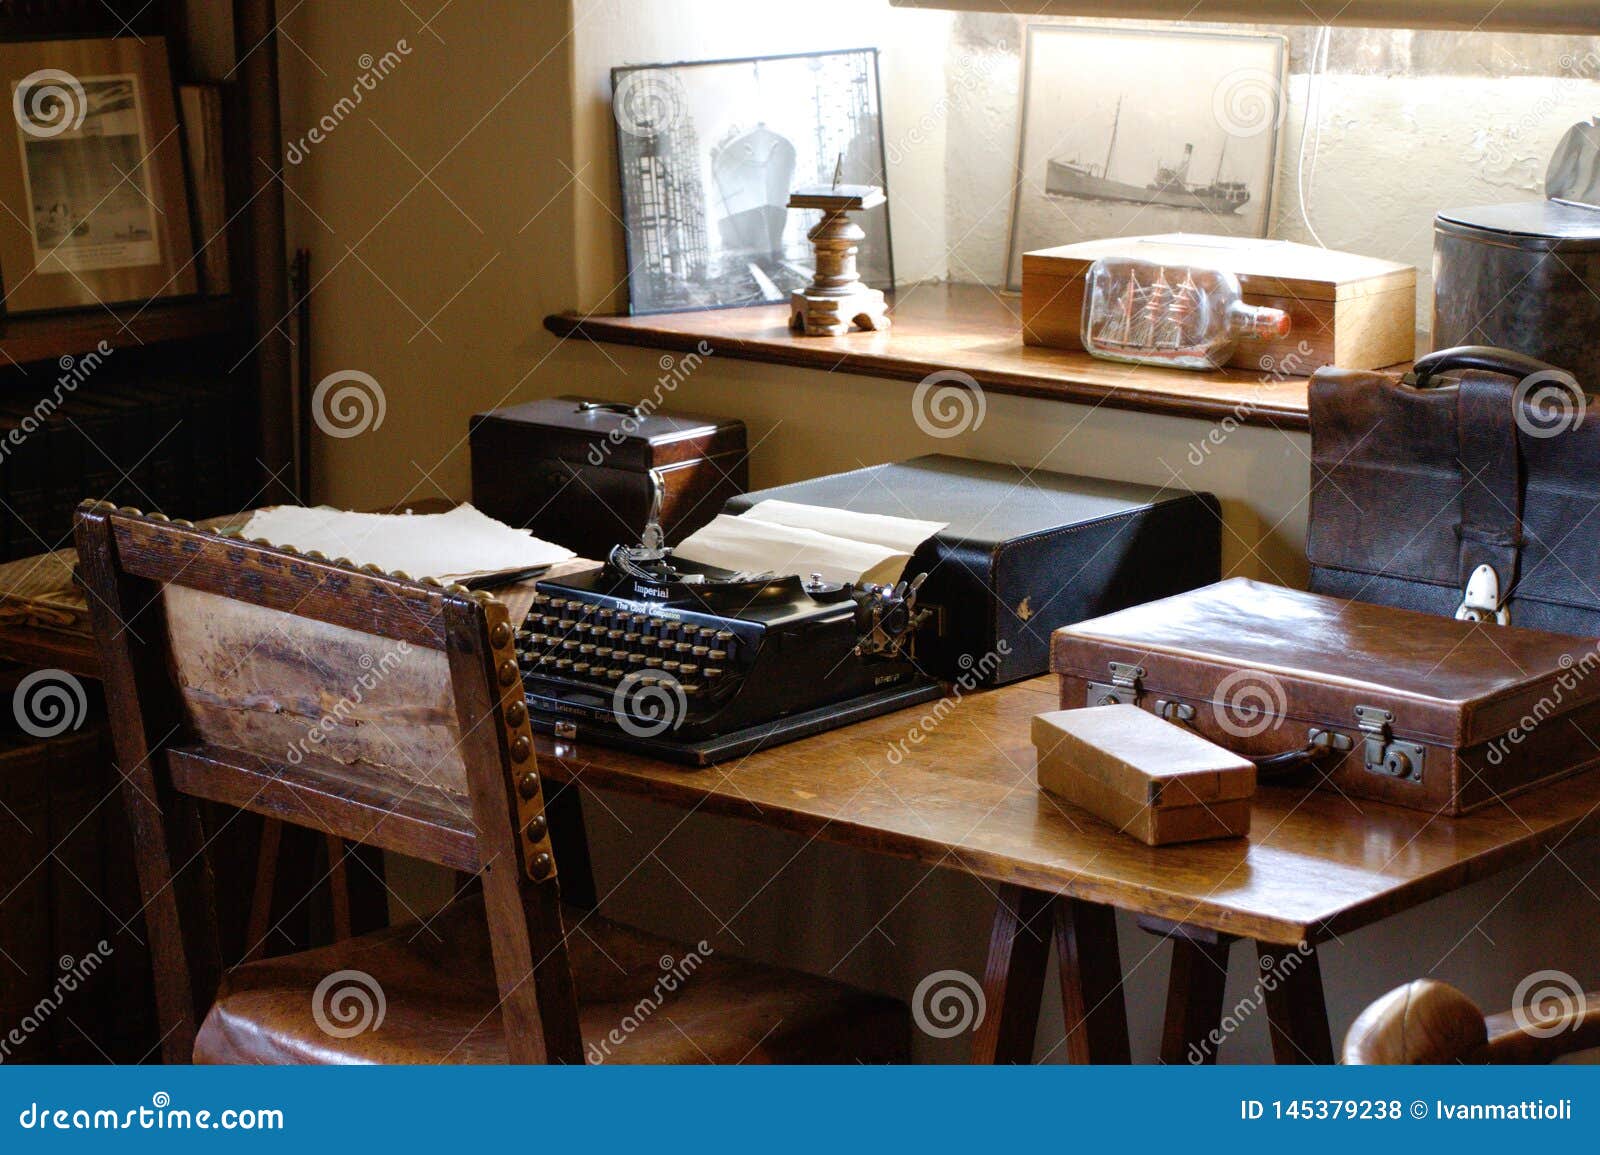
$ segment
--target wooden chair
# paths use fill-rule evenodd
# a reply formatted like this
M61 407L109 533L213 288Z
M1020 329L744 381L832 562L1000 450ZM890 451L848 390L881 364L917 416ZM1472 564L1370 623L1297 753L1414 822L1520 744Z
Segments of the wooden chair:
M1486 1016L1472 1000L1451 985L1432 980L1414 980L1384 995L1364 1010L1349 1030L1345 1041L1342 1061L1352 1065L1469 1063L1474 1064L1537 1064L1573 1060L1581 1052L1600 1047L1600 992L1563 998L1551 1011L1536 1007Z
M705 944L686 948L582 911L564 910L507 609L491 597L233 538L98 502L80 507L76 532L136 850L167 1062L585 1062L893 1061L906 1057L910 1024L903 1004L817 978L726 957ZM457 899L435 917L292 955L244 963L224 976L217 957L213 885L204 850L228 831L202 832L197 798L255 812L355 842L478 875L482 894Z

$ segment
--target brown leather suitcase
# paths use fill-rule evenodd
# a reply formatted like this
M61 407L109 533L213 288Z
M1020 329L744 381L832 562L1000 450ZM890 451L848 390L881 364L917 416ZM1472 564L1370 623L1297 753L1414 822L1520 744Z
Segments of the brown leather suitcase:
M602 561L616 544L637 544L653 502L659 499L659 518L670 546L717 516L727 499L748 489L747 432L743 422L563 395L478 414L470 422L473 504L492 517L574 550L581 557Z
M1309 593L1242 579L1230 580L1059 629L1053 636L1051 669L1060 676L1063 709L1125 702L1150 710L1256 762L1263 782L1284 777L1362 797L1455 816L1600 761L1600 651L1592 641L1512 626L1458 620Z

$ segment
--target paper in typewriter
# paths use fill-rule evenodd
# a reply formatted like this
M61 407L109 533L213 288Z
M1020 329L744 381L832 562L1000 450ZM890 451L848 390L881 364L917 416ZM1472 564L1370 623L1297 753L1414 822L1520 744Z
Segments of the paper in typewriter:
M818 572L828 581L851 583L861 581L888 583L899 580L910 557L921 543L946 528L946 523L863 513L768 499L737 516L722 514L684 540L673 552L680 559L736 571L810 575Z
M330 557L345 557L358 564L372 564L385 571L403 571L414 578L431 577L444 581L461 581L496 575L519 573L573 558L573 552L496 521L467 503L440 514L383 514L348 512L325 507L277 506L255 512L240 532L247 538L262 538L278 546L291 546L303 552L317 550Z

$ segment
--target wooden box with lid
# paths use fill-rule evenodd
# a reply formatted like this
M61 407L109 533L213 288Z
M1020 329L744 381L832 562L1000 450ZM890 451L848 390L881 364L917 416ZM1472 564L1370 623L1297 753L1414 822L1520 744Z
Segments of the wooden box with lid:
M564 395L478 414L471 420L472 501L480 510L513 526L530 528L536 536L574 550L581 557L602 561L616 544L637 542L659 491L659 519L670 546L719 514L726 499L748 489L747 437L742 420L671 412Z
M1037 753L1037 776L1041 788L1092 813L1151 846L1248 834L1257 774L1253 763L1185 729L1129 704L1115 704L1042 713L1033 718L1032 737Z
M1095 240L1023 254L1022 315L1024 344L1079 350L1086 273L1095 260L1114 257L1136 259L1162 265L1217 269L1237 275L1245 304L1283 309L1290 317L1290 329L1285 337L1240 343L1229 366L1304 376L1324 365L1372 369L1411 360L1415 353L1416 269L1409 265L1279 240L1172 234Z

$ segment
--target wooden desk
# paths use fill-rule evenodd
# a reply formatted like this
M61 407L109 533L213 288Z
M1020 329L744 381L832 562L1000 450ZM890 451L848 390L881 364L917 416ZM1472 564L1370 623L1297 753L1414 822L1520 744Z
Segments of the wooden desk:
M1262 788L1250 838L1148 849L1085 813L1038 793L1028 719L1057 705L1053 679L1038 678L996 691L970 694L937 713L932 703L699 771L598 746L539 740L540 768L551 779L632 794L670 805L726 815L862 849L969 873L999 885L1001 895L985 977L988 1013L973 1052L982 1061L1029 1060L1051 937L1060 943L1069 1057L1077 1061L1125 1061L1129 1052L1112 911L1129 910L1150 929L1173 936L1174 950L1163 1058L1179 1063L1220 1019L1227 949L1236 938L1252 939L1279 981L1266 999L1275 1053L1280 1061L1331 1061L1333 1054L1314 945L1538 856L1557 843L1600 829L1600 769L1454 820L1370 803L1357 807L1337 794ZM96 675L81 593L69 581L73 556L66 553L0 565L0 655Z
M0 658L26 665L61 669L80 676L98 679L99 665L92 638L84 592L71 580L77 553L70 549L0 564Z
M1052 924L1060 949L1069 1057L1079 1061L1127 1061L1128 1045L1112 911L1121 908L1174 939L1174 968L1162 1057L1179 1063L1220 1019L1226 948L1235 938L1251 938L1277 981L1265 995L1275 1055L1280 1062L1332 1062L1333 1052L1314 945L1539 855L1562 840L1600 829L1600 769L1560 782L1465 818L1448 819L1366 802L1358 809L1338 794L1263 787L1258 795L1250 838L1150 848L1036 789L1028 719L1057 705L1054 679L1038 678L995 691L967 695L913 742L910 726L934 710L929 704L698 771L596 746L541 740L537 751L545 777L788 829L816 838L970 873L1000 885L1002 898L985 978L988 1013L974 1049L979 1061L1029 1060Z

